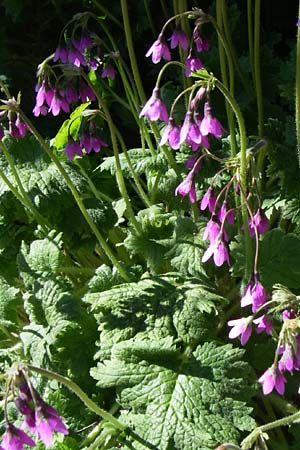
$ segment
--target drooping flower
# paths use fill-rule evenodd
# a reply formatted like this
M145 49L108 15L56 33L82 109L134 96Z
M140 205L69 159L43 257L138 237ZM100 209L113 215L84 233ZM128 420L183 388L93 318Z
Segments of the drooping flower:
M15 404L19 412L21 412L24 416L24 420L22 428L25 426L32 432L35 432L35 413L34 409L30 405L29 401L21 397L21 394L20 396L14 399Z
M201 69L205 66L204 65L200 59L196 56L195 56L190 52L186 60L185 61L185 66L188 66L184 69L184 73L186 77L187 77L191 76L192 72L196 72L196 71Z
M221 223L222 223L225 218L229 224L233 224L235 220L235 214L233 209L230 209L228 202L225 200L224 200L219 211L219 219Z
M222 238L223 237L219 234L215 241L212 242L204 253L202 257L202 262L206 262L207 261L213 256L214 264L218 267L222 266L224 262L227 262L229 266L230 265L229 254L228 249Z
M178 185L175 191L175 195L180 195L184 196L189 195L189 198L192 204L196 201L196 193L194 179L194 174L192 170L187 176L183 182Z
M193 38L198 52L207 51L209 50L209 41L205 38L202 37L199 31L198 27L196 27L193 32Z
M212 108L209 102L204 103L204 117L201 122L200 131L203 136L205 136L209 134L211 134L217 138L221 138L222 134L223 128L221 124L216 118L212 116Z
M26 123L22 121L19 114L18 113L16 114L10 111L8 114L9 120L9 132L11 136L15 139L24 138L28 129L28 127Z
M147 52L145 56L148 57L152 55L152 63L157 64L162 58L166 60L166 61L170 61L171 59L171 54L163 36L163 35L160 34L157 39L152 45Z
M213 213L214 211L215 206L217 198L216 200L216 198L212 187L210 186L205 194L202 199L200 203L200 208L202 211L206 209L208 206L209 211Z
M4 136L4 131L2 127L0 127L0 139L1 141Z
M292 345L289 342L285 344L281 359L280 360L278 364L278 367L281 372L287 370L290 372L292 372L294 368L294 353Z
M61 109L65 112L69 113L70 109L69 104L65 98L63 96L63 91L59 91L55 90L54 93L49 109L49 112L51 112L53 116L57 116L60 112Z
M185 141L187 141L190 145L195 144L196 148L198 148L202 141L202 138L199 127L194 120L193 116L193 112L190 110L188 110L185 116L185 118L182 126L180 132L180 144L181 144ZM193 146L192 149L194 150Z
M93 133L89 134L85 133L84 132L80 139L80 146L85 149L88 154L93 150L94 152L98 153L101 149L103 147L108 147L108 145L105 141L95 134Z
M170 146L170 147L175 150L179 149L180 145L180 129L176 124L174 118L170 116L169 119L167 126L165 127L161 137L160 146L165 145L168 141Z
M195 110L196 109L199 102L205 97L206 93L206 88L202 86L198 89L198 90L196 94L193 98L190 105L191 110Z
M240 336L240 341L242 345L245 345L249 339L251 335L252 331L252 316L249 316L249 317L237 319L232 320L228 321L228 326L233 327L230 331L229 334L229 338L232 339L236 338L236 337Z
M221 226L216 215L217 214L213 214L211 218L207 224L203 234L203 240L207 240L208 239L211 243L215 241L219 235L221 228Z
M33 447L36 445L35 443L30 436L28 436L25 432L20 429L16 428L12 423L8 423L6 427L6 431L3 437L2 444L1 442L1 447L5 450L23 450L23 446L26 445Z
M160 89L157 87L155 87L150 98L146 103L142 109L140 113L139 117L145 116L149 118L151 121L155 121L159 119L165 122L168 122L168 115L166 107L164 102L162 101L160 93Z
M53 436L53 432L58 432L67 435L68 431L65 425L59 415L57 411L45 402L39 397L36 400L36 432L47 448L52 444Z
M59 60L63 63L66 63L68 60L68 51L66 47L60 46L58 47L57 47L54 54L53 61L55 62Z
M107 63L104 67L102 71L101 72L101 78L105 78L107 77L114 81L115 77L115 70L113 66Z
M278 368L273 365L271 367L267 369L264 373L258 380L258 382L262 384L263 391L264 395L267 395L272 392L274 388L275 388L277 392L281 395L283 395L285 390L285 386L286 380L282 373L278 370Z
M265 314L263 314L263 315L253 320L253 322L256 326L257 324L256 332L259 334L264 331L269 335L271 332L272 326L272 322L270 317Z
M186 33L184 31L177 27L173 32L171 37L170 40L170 45L171 49L173 49L177 47L179 45L183 50L187 50L188 48L188 37Z
M255 234L255 226L257 229L258 233L262 234L266 232L268 228L269 225L268 220L264 212L261 208L259 208L253 217L254 218L249 220L249 234L252 238Z
M245 289L245 290L241 299L241 306L244 307L252 304L252 312L256 312L258 308L264 304L266 300L266 292L263 286L260 282L258 273L254 273L251 278Z
M71 45L68 51L68 62L71 64L75 65L76 67L85 66L87 65L87 63L83 54L76 48L72 45Z
M77 142L71 137L69 137L68 142L64 150L69 160L72 160L75 154L80 155L78 156L83 156L83 153L80 144Z

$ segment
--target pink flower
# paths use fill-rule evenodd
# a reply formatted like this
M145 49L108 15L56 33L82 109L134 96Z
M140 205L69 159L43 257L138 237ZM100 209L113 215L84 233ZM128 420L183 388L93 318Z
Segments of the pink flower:
M207 224L205 230L203 234L203 240L207 240L208 239L211 243L216 241L216 240L219 235L221 227L220 223L219 223L216 215L214 213L211 218Z
M219 219L221 223L222 223L225 218L229 224L233 224L235 219L235 214L233 208L231 211L228 203L225 199L222 204L221 208L219 212Z
M180 128L177 126L173 117L169 117L169 120L167 126L165 127L161 137L160 146L165 145L168 141L170 146L170 147L175 150L179 149L180 145Z
M101 78L105 78L107 77L111 79L112 80L114 80L115 76L115 70L113 66L109 64L106 64L104 68L101 73Z
M215 206L216 202L216 198L213 191L213 187L212 189L211 185L203 197L200 203L200 208L202 211L206 209L208 206L209 211L213 213L214 211Z
M80 155L78 156L83 156L82 150L80 145L77 141L76 143L73 138L69 137L68 143L67 144L65 148L65 152L69 160L72 160L75 154Z
M264 304L266 300L266 292L259 280L259 273L254 273L251 278L250 282L246 286L244 293L241 299L241 306L244 307L252 304L252 312L256 312L258 308Z
M192 72L196 72L196 71L201 69L205 66L204 65L201 60L197 57L192 55L191 52L190 53L185 62L185 64L187 67L184 71L185 76L189 77L190 75L191 77Z
M223 241L221 236L220 235L215 239L217 240L213 241L204 253L202 257L202 262L208 261L213 255L213 259L216 266L219 267L225 262L227 262L229 266L230 264L229 255L228 250L226 245Z
M201 123L200 130L201 134L204 136L211 134L217 138L221 138L222 136L222 132L223 128L221 124L217 119L212 116L212 109L209 102L204 103L204 117Z
M33 447L36 445L34 441L23 431L15 427L12 423L8 423L6 427L6 431L3 437L2 444L1 442L1 447L5 450L23 450L23 446L26 445Z
M284 350L281 358L278 364L278 367L281 372L287 370L290 372L292 372L294 368L294 353L292 345L288 343L284 346Z
M209 50L209 43L207 39L202 37L199 32L198 28L196 27L193 32L193 38L198 52L207 51Z
M160 96L160 91L158 87L155 87L150 98L146 103L142 109L140 113L139 117L145 116L149 118L151 121L155 121L159 119L165 122L168 122L168 115L166 107Z
M188 110L185 116L185 118L182 126L180 132L180 144L181 144L185 141L186 141L191 144L192 143L196 144L197 148L202 141L202 138L198 124L194 121L193 114L192 110Z
M171 61L171 54L163 36L159 35L158 39L155 41L147 52L145 56L148 57L152 55L152 61L155 65L156 64L163 58L167 61Z
M61 433L65 435L69 433L61 418L56 410L46 403L39 397L36 400L36 413L35 411L36 419L36 432L47 448L52 444L52 436L53 432L57 432Z
M259 334L264 331L269 335L271 332L272 326L272 322L270 318L265 314L263 314L263 315L254 320L253 321L254 324L257 325L256 332Z
M251 218L249 221L249 233L251 238L255 235L255 231L254 229L256 226L258 233L262 234L266 232L268 228L269 225L268 220L265 214L261 208L259 208L256 213L253 217L253 221Z
M251 335L252 331L252 316L248 316L250 317L232 320L228 321L228 326L233 327L230 331L229 334L229 338L232 339L236 338L236 337L240 336L240 341L242 345L245 345L249 339Z
M171 38L170 39L170 45L171 49L173 49L177 47L179 45L183 50L187 50L188 48L188 37L186 33L182 30L180 28L176 28L172 34Z
M63 63L66 63L68 60L68 50L64 47L60 47L60 46L56 48L53 60L55 62L59 60Z
M272 392L274 388L275 388L277 392L281 395L283 395L285 390L285 386L286 380L283 375L278 369L278 368L273 365L271 367L267 369L264 373L258 380L258 382L262 384L263 391L264 395L267 395Z
M189 198L192 204L196 201L196 193L194 179L194 175L193 171L191 171L183 182L178 185L175 191L175 195L177 196L178 194L184 196L189 195Z

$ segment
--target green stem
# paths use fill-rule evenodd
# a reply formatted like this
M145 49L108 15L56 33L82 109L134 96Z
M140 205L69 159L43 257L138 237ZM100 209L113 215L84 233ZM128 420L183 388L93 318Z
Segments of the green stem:
M147 17L152 33L154 37L157 35L157 31L154 23L152 17L149 6L149 0L144 0L144 6L146 13Z
M254 70L256 93L257 102L258 120L258 133L259 137L263 137L264 121L263 113L262 92L261 78L260 63L260 20L261 0L255 0L254 21Z
M245 450L252 447L256 440L260 434L273 429L277 427L285 426L296 422L299 421L300 417L300 413L299 411L291 415L274 421L256 428L242 441L241 446L242 450Z
M253 79L254 87L255 88L254 66L254 59L253 38L253 30L252 9L252 0L247 0L247 14L248 34L249 55L251 70Z
M96 0L92 0L92 1L97 8L105 14L108 18L122 29L123 29L123 26L121 22L112 14L111 14L109 10L102 5L102 1L101 3Z
M297 148L298 160L299 168L300 166L300 28L298 25L297 29L297 33L296 62L296 74L295 97L295 112L296 130ZM300 0L299 3L298 17L300 17Z
M218 0L216 6L218 29L219 52L220 56L220 64L221 72L223 83L230 91L233 97L234 95L234 72L230 49L229 48L226 41L222 35L223 34L222 27L224 20L224 11L223 11L226 7ZM230 135L231 151L231 156L235 157L237 153L237 147L235 131L234 117L233 112L228 103L226 101L226 110L228 121ZM226 67L225 54L224 49L226 52L228 65L229 75L229 85L228 82ZM227 14L225 17L227 18Z
M116 177L120 192L124 199L126 204L128 214L133 225L137 232L140 233L141 231L141 227L139 223L136 219L131 205L131 201L128 195L122 171L119 155L117 139L116 133L115 129L116 129L106 103L95 89L93 85L86 74L82 72L82 76L93 91L95 93L100 109L102 109L106 119L109 128L115 160L116 166Z
M68 174L63 166L57 157L52 151L49 145L48 145L29 119L20 109L18 112L33 134L44 150L48 155L54 163L67 184L80 210L91 229L105 253L110 260L115 266L124 280L128 282L130 281L130 277L122 266L117 259L90 216L77 190Z
M25 190L23 186L15 166L12 158L4 142L0 141L0 148L3 152L19 189L21 193L22 199L22 203L30 210L36 221L40 224L43 229L47 232L50 226L44 218L38 211Z
M150 207L152 204L145 192L141 184L138 176L135 171L133 167L129 156L127 150L124 140L120 132L115 128L116 133L118 138L121 145L122 150L127 162L130 171L137 188L138 193L141 198L147 207Z
M136 84L140 99L141 103L145 104L146 98L139 72L135 54L132 37L131 28L129 20L127 0L121 0L121 4L125 34L127 46L128 51L132 70L134 78Z
M240 142L240 182L242 190L246 195L247 192L247 157L246 153L247 149L247 138L244 120L243 116L239 107L234 98L229 91L219 80L215 79L214 82L216 86L222 93L234 112L239 126ZM252 272L252 245L251 240L249 235L248 224L248 214L246 205L242 205L241 209L242 211L242 215L245 239L245 247L246 265L245 276L248 280Z
M122 431L127 430L127 425L122 424L121 422L112 415L101 408L85 394L85 392L75 383L69 379L57 373L38 367L31 365L27 365L27 368L31 371L35 372L50 379L55 380L62 384L75 393L86 406L89 409L101 417L105 420L113 424L114 427Z

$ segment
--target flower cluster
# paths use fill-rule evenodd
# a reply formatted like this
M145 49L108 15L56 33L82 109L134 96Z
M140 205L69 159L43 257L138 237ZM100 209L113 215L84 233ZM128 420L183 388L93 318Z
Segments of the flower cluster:
M12 110L5 110L0 113L0 121L4 120L8 120L8 130L11 137L15 139L24 138L26 133L29 129L26 123L21 118L19 113L15 112ZM0 141L4 136L4 129L0 126ZM13 103L17 105L16 99L12 98L6 103Z
M202 62L195 52L209 51L209 44L207 39L202 36L198 26L195 27L193 34L193 38L189 49L189 45L189 39L186 33L177 25L171 36L168 40L170 41L170 48L169 47L162 31L146 53L146 57L151 57L154 64L159 63L163 58L166 62L171 60L171 52L169 48L173 49L179 46L184 50L189 50L188 55L185 61L184 75L188 77L194 72L203 68L204 66Z
M93 121L90 121L88 128L84 127L80 137L79 141L75 141L70 135L68 141L68 142L65 148L65 152L69 160L72 160L75 154L79 156L83 156L83 148L88 155L93 151L97 153L101 150L102 147L108 147L108 144L99 136L98 129Z
M37 444L23 429L27 428L36 438L41 440L47 448L52 445L53 437L53 432L57 432L66 435L68 431L57 411L45 402L38 393L27 380L23 371L19 371L16 375L14 380L15 384L18 388L18 396L13 399L18 410L23 416L24 420L21 429L14 426L11 422L7 421L6 429L0 447L5 450L23 450L24 444L33 447Z
M90 32L87 27L87 16L84 14L74 17L76 23L71 31L68 27L64 32L63 37L52 58L53 62L60 63L53 66L49 65L49 57L39 66L37 75L38 79L36 87L36 102L32 112L36 116L51 114L56 117L62 112L69 113L72 106L79 102L83 103L95 101L96 97L93 89L88 80L88 72L100 70L100 77L114 79L115 77L115 70L110 62L118 56L115 52L110 55L104 54L99 44L100 40L96 34ZM99 135L93 131L91 132L82 134L77 142L74 136L70 137L65 150L68 158L72 159L75 154L82 156L83 154L82 150L85 149L86 153L93 151L98 152L102 147L107 145ZM57 70L61 70L63 74L56 74ZM73 21L67 26L70 27Z
M40 115L46 115L50 112L53 116L57 116L62 111L69 113L70 111L70 105L80 100L84 103L88 101L95 101L95 95L93 91L84 80L73 77L68 80L65 88L56 88L52 86L46 76L36 87L37 92L36 99L36 104L33 110L33 113L36 117Z

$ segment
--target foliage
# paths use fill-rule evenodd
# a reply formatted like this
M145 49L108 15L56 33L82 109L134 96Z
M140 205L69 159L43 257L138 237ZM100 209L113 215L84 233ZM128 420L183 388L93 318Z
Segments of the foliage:
M184 2L189 14L185 14L182 1L157 2L55 1L36 6L25 0L4 1L0 9L3 17L0 44L1 75L0 146L0 364L4 376L1 382L4 412L2 419L3 431L7 419L20 427L23 420L17 405L19 371L27 375L40 395L59 412L71 433L66 437L56 432L53 447L60 450L97 449L208 450L232 445L267 450L263 440L274 450L296 448L299 435L296 396L299 366L300 219L299 174L294 106L295 66L298 62L294 25L295 11L284 10L279 23L275 7L262 2L259 53L256 47L259 27L248 31L250 2L204 1L194 9L195 2ZM171 62L166 66L153 55L145 59L145 54L156 39L156 51L169 44L172 32L177 31L174 19L162 30L167 19L176 14L176 25L187 33L192 51L172 49ZM163 106L181 128L180 147L170 137L163 143L165 133L173 122L165 120ZM285 436L266 423L290 415L292 425ZM200 55L204 68L185 78L182 69L190 67L187 57ZM200 145L192 131L184 137L186 115L193 110L192 123L201 130ZM254 321L262 317L272 322L272 332ZM53 58L54 48L69 51L67 63L62 56ZM16 136L13 129L26 122L26 136ZM160 109L160 120L153 120L153 100ZM37 100L31 121L35 87L43 102ZM215 119L208 133L203 125L208 117ZM209 39L209 51L197 51ZM73 89L72 99L65 104L69 87ZM271 386L275 393L261 399ZM273 379L263 379L273 367ZM113 73L107 78L104 71L111 66ZM259 17L252 12L252 26ZM245 349L233 338L238 336ZM37 404L33 394L30 406Z

